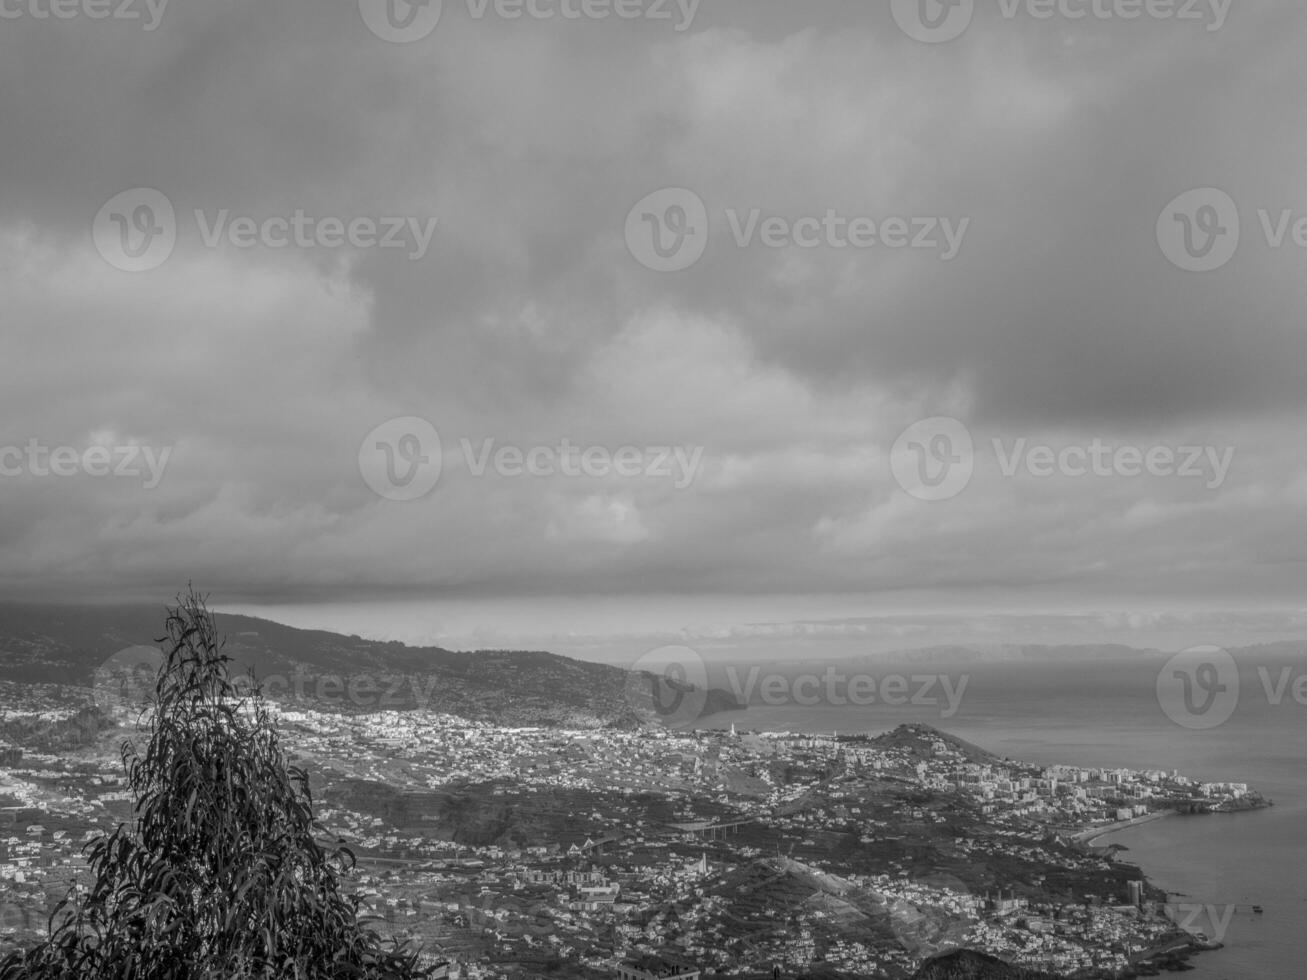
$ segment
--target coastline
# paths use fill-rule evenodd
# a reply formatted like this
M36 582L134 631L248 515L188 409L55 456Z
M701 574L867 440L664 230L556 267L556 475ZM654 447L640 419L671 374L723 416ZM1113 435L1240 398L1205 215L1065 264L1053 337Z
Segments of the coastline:
M1150 812L1142 816L1091 829L1071 836L1071 840L1086 846L1094 846L1104 837L1139 826L1178 815L1175 811L1169 809Z
M1245 885L1238 892L1219 881L1190 882L1183 877L1175 878L1169 866L1156 866L1148 854L1134 847L1130 834L1155 840L1188 839L1197 828L1206 831L1204 847L1213 847L1212 834L1237 840L1245 836L1243 821L1188 820L1171 822L1153 832L1148 826L1167 817L1273 812L1284 802L1269 795L1282 796L1289 777L1266 779L1266 769L1257 767L1260 742L1249 733L1247 749L1226 758L1193 751L1187 742L1174 746L1167 729L1146 752L1128 741L1135 733L1112 734L1100 745L1097 724L1086 723L1083 729L1062 730L1064 726L1050 724L1048 737L1036 726L1038 745L1024 744L1032 726L1005 728L982 724L947 727L946 732L981 747L997 744L1000 756L1051 765L1067 762L1088 767L1101 767L1106 759L1120 759L1122 763L1192 772L1212 772L1215 777L1259 784L1253 798L1231 807L1194 807L1191 812L1166 807L1131 819L1078 828L1062 827L1059 834L1063 840L1089 851L1129 845L1134 854L1118 856L1136 866L1145 884L1145 894L1155 906L1177 903L1185 906L1181 918L1192 919L1212 941L1203 942L1194 935L1142 953L1145 962L1131 967L1136 976L1164 975L1173 970L1193 971L1190 976L1222 980L1236 976L1253 976L1265 961L1280 966L1293 962L1265 944L1290 945L1275 930L1292 932L1276 921L1269 894L1262 896L1263 884ZM786 715L783 719L759 718L761 730L829 733L834 727L826 716L810 719ZM1253 901L1265 904L1267 915L1255 918L1248 911ZM1191 857L1186 863L1202 864L1201 858ZM1281 970L1276 976L1295 975ZM1224 763L1225 771L1211 767ZM1236 910L1232 920L1227 910Z
M1224 923L1217 925L1214 911L1218 905L1201 904L1204 900L1185 899L1193 909L1205 909L1206 922L1217 926L1211 936L1191 935L1187 942L1157 955L1157 951L1150 951L1145 958L1160 972L1197 970L1203 976L1221 976L1232 964L1228 957L1219 957L1209 965L1208 955L1229 950ZM1116 834L1123 834L1166 817L1186 815L1182 811L1162 810L1131 820L1103 827L1082 836L1084 846L1093 846ZM1160 885L1154 878L1155 870L1150 868L1147 856L1134 862L1142 873L1146 884L1164 890L1169 903L1172 895L1183 896L1183 892L1173 891L1176 882L1170 880ZM1249 813L1272 807L1273 801L1260 798L1256 803L1227 810L1212 810L1202 815ZM1234 912L1235 905L1228 905L1229 911Z

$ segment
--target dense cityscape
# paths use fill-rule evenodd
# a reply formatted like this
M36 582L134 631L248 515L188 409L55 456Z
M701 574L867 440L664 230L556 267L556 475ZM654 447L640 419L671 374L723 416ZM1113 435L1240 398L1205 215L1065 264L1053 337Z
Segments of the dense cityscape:
M879 736L503 726L432 711L339 712L275 703L271 708L290 761L310 772L323 838L345 841L358 859L351 884L382 932L421 945L424 963L454 978L504 978L548 974L639 979L686 975L793 975L821 968L865 976L907 977L940 951L964 947L1059 976L1106 977L1147 970L1210 944L1138 870L1093 840L1107 829L1168 814L1258 807L1265 802L1244 784L1201 782L1175 772L1037 766L1001 758L924 725L906 725ZM132 815L117 745L134 734L131 719L88 719L57 687L5 685L0 780L0 944L38 937L48 913L85 868L82 846Z

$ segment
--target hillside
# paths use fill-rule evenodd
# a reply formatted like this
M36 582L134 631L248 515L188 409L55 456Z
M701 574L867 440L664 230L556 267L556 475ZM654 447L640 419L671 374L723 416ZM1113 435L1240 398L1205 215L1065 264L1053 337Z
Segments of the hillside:
M251 617L219 614L216 619L237 674L252 671L277 700L342 711L424 708L474 719L515 726L631 727L653 715L631 703L625 669L536 651L453 651L437 647L415 647L316 630L302 630ZM165 621L162 607L0 605L0 655L5 681L91 689L96 669L117 652L135 645L153 646ZM733 702L729 696L713 690L704 713L730 708Z
M933 743L942 742L947 748L960 753L970 761L979 764L990 764L998 758L990 752L954 736L924 724L916 723L902 725L873 739L874 744L883 749L901 749L920 759L927 759L936 755Z
M1058 980L1054 975L1014 966L987 954L969 950L958 950L939 955L925 962L914 976L913 980Z

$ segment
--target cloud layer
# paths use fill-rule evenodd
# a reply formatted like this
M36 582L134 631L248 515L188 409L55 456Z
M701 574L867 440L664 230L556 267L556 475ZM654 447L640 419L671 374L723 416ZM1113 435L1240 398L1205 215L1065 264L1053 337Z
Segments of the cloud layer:
M712 0L683 32L675 20L508 19L448 1L431 36L407 45L380 41L352 3L172 3L150 32L138 21L14 17L0 31L0 446L171 448L159 486L121 476L0 476L0 587L6 594L151 595L191 580L237 602L449 596L724 594L1023 594L1039 605L1121 596L1299 603L1307 577L1307 472L1300 429L1307 403L1307 249L1269 244L1257 212L1307 214L1303 6L1288 0L1236 5L1218 31L1201 21L1039 17L982 4L964 36L938 45L907 38L883 4ZM1211 447L1236 451L1220 487L1178 476L1003 473L1011 446ZM212 220L311 218L438 220L429 251L415 262L405 249L205 244ZM967 221L956 258L913 248L738 245L732 223L842 218ZM1178 270L1158 246L1157 217L1180 192L1211 185L1237 201L1243 240L1231 263L1209 274ZM383 422L410 415L431 421L442 437L442 473L432 493L409 503L379 497L359 474L360 443ZM176 249L156 270L123 273L96 252L91 223L111 196L138 186L160 190L177 209ZM961 420L975 439L974 472L964 491L932 504L907 493L891 467L895 438L914 422L937 415ZM692 189L707 209L705 254L688 270L660 274L639 263L623 233L633 204L663 187ZM640 450L638 474L514 475L494 463L479 477L460 446ZM650 465L660 447L703 450L694 480L684 487Z

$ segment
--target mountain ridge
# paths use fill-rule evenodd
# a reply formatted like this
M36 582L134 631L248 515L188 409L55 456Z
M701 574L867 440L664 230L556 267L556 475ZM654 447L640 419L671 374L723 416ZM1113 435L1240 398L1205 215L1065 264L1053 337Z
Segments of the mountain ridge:
M631 697L627 685L630 672L620 667L577 660L543 651L454 651L439 647L413 647L394 641L376 641L319 630L306 630L239 614L217 614L216 621L235 674L250 672L279 700L312 702L315 707L345 711L426 708L473 719L517 726L632 727L652 720ZM5 681L91 688L99 668L130 647L155 645L164 620L164 607L49 606L0 604L0 653ZM721 692L713 692L708 709L723 707Z

